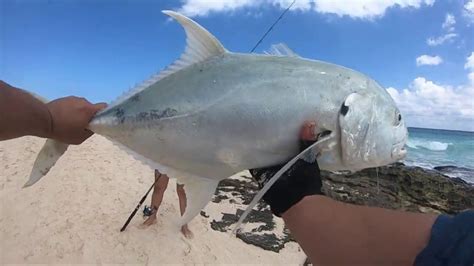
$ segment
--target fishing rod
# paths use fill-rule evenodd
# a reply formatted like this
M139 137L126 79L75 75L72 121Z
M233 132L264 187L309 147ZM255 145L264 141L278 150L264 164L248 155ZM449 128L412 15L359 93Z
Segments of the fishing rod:
M293 1L282 13L278 18L269 28L264 34L261 38L251 50L250 52L252 53L258 46L263 40L270 32L274 27L283 17L289 10L294 4L296 1L297 0L293 0Z
M120 232L123 232L126 228L137 212L140 208L143 203L146 199L151 190L155 185L161 176L161 175L156 178L154 183L151 186L146 193L142 198L136 207L132 212L128 218L125 223L120 230Z

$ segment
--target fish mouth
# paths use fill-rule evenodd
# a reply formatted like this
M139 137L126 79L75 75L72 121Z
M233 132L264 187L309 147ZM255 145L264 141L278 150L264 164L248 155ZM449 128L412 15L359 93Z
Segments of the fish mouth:
M407 154L407 150L406 150L404 142L399 145L394 145L394 147L392 149L391 155L392 159L397 160L401 160L405 158Z

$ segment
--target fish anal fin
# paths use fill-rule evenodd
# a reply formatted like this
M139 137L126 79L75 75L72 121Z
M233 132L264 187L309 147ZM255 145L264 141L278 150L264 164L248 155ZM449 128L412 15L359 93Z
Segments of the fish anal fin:
M126 146L112 139L107 138L116 146L137 160L153 169L157 169L161 174L165 174L171 178L176 178L178 184L182 184L186 195L186 208L185 212L181 218L180 226L190 222L207 204L211 199L215 192L219 180L200 177L159 163L145 157L137 153Z
M187 176L186 175L177 177L178 184L182 184L186 195L186 209L181 219L181 226L191 221L208 203L212 198L216 190L219 180L192 176Z

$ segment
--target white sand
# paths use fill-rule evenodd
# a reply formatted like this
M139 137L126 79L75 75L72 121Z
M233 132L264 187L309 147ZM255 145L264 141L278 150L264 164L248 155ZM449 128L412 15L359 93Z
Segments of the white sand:
M0 263L147 263L242 263L274 264L301 263L305 256L296 243L288 243L280 253L266 251L254 246L246 244L234 236L212 230L207 219L198 216L189 225L194 234L194 239L188 240L181 235L176 224L179 212L174 179L170 183L159 211L159 222L144 230L137 228L143 221L141 208L125 232L119 233L120 228L153 181L153 171L147 166L141 164L102 137L94 136L80 146L71 146L50 173L34 186L26 189L21 188L26 181L37 153L43 144L44 140L32 137L0 142ZM211 204L205 209L213 217L222 211L236 207L229 204Z

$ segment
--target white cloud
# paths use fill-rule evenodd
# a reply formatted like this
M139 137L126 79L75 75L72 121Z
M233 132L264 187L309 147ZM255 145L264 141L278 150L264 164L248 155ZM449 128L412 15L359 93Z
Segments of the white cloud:
M208 15L208 13L212 12L229 11L233 11L237 9L251 6L255 6L258 1L250 0L227 0L223 1L217 0L186 0L183 5L179 8L178 12L180 12L188 16L204 16Z
M470 72L468 75L468 78L471 84L471 86L474 86L474 72Z
M469 0L471 1L466 2L464 6L464 12L463 12L465 16L469 18L473 21L474 21L474 0Z
M474 13L474 0L472 0L467 2L466 3L464 6L464 9L472 13Z
M441 57L439 56L432 56L426 55L422 55L417 58L416 57L416 62L417 66L428 65L438 65L442 63L443 61Z
M474 52L471 52L471 55L467 57L465 67L464 65L465 69L470 69L468 70L474 71Z
M432 6L435 0L354 0L350 1L344 0L298 0L291 10L310 11L333 14L340 16L347 16L355 18L370 19L383 16L387 9L396 6L402 8L419 8L423 5ZM265 5L278 7L283 9L287 7L293 0L184 0L182 6L177 10L189 16L205 16L212 12L223 12L234 11L243 8L254 8Z
M384 15L387 9L392 7L397 6L401 8L420 8L422 4L428 5L432 5L435 1L423 0L369 0L347 1L342 0L338 1L332 0L315 0L315 10L322 13L330 13L342 16L346 15L351 17L358 18L372 18L382 16Z
M469 75L468 73L468 78L471 84L471 86L474 86L474 52L471 52L471 55L467 57L465 67L464 65L465 69L471 70L470 71ZM474 102L474 99L473 100Z
M474 131L474 51L466 59L465 68L471 72L468 75L469 83L465 85L456 87L438 84L423 77L416 78L406 89L400 90L393 88L388 88L387 90L399 107L404 115L409 126L413 126L433 128L456 129Z
M449 32L455 31L454 30L454 26L456 23L455 17L451 14L447 13L449 14L446 14L445 20L442 25L442 29L447 30Z
M442 24L442 28L444 32L441 36L437 37L431 37L427 39L427 44L431 46L437 46L442 44L446 42L451 42L459 35L456 33L454 33L455 29L454 24L455 26L456 22L455 18L452 14L448 13L447 13L444 21Z
M458 36L456 33L448 33L437 38L433 37L428 38L427 43L428 45L433 46L437 46L442 44L446 42L452 42L454 38Z
M388 88L387 90L392 97L396 102L406 119L408 126L413 126L433 128L456 129L474 131L474 103L472 100L474 96L474 86L462 86L458 88L454 88L450 86L445 86L437 84L422 77L418 77L405 89L399 91L394 88Z

